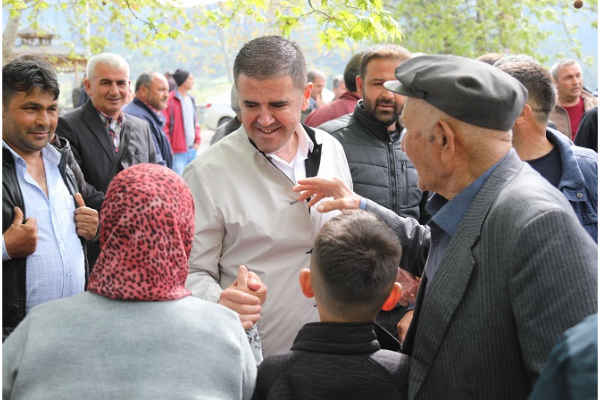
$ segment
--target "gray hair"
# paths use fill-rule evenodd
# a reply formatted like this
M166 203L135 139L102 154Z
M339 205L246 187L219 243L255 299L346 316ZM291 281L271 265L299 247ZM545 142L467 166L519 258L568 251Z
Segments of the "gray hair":
M344 76L342 75L338 75L333 78L333 88L337 88L339 87L341 82L344 82Z
M135 91L136 93L142 88L140 87L144 87L148 88L151 84L152 81L154 77L164 77L163 75L157 72L153 71L147 71L149 72L144 72L139 75L136 81L135 87Z
M295 87L301 90L305 87L307 82L306 63L304 56L299 46L296 42L287 39L280 36L264 36L252 40L248 42L241 48L236 57L234 63L234 81L237 85L239 75L244 74L250 78L260 80L277 78L289 76L291 77Z
M560 68L568 66L575 64L579 65L579 64L576 60L572 59L566 59L561 61L560 61L552 65L550 69L550 72L554 81L558 81L558 72Z
M114 68L122 68L126 70L127 76L129 79L130 71L129 66L125 59L121 56L113 53L101 53L91 57L87 64L86 72L88 80L93 80L96 66L98 64L104 64Z
M319 78L326 79L326 78L323 72L322 72L318 70L315 69L308 71L307 76L308 81L312 82L317 78Z
M242 116L241 115L241 109L239 103L239 93L235 85L233 85L231 89L230 102L231 100L231 107L238 117Z

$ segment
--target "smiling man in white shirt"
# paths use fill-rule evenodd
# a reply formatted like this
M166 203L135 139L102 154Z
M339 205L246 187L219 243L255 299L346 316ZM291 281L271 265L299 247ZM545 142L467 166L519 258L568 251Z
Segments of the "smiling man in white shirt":
M217 302L237 312L246 330L257 321L265 356L288 351L300 328L306 323L319 320L313 299L306 299L298 288L298 273L309 265L314 237L324 222L336 214L321 215L303 202L297 202L292 188L298 179L317 176L339 177L351 186L351 178L346 158L340 143L323 131L300 124L302 110L308 107L312 84L307 81L306 62L298 44L278 36L264 36L246 43L237 55L234 65L234 74L242 115L242 127L212 146L186 168L183 175L193 194L196 206L196 229L190 261L190 270L186 286L198 297ZM256 280L245 292L237 289L238 267L245 265ZM268 300L263 304L267 286L269 290Z

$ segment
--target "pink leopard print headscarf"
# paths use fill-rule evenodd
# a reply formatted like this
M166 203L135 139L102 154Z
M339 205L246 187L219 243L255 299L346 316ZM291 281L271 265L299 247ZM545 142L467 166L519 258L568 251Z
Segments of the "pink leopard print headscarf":
M114 178L109 187L102 208L100 218L100 242L101 252L90 277L88 290L97 294L114 299L156 301L175 300L192 294L184 287L188 272L188 258L191 250L194 231L194 203L187 184L177 174L165 167L154 164L139 164L122 171Z

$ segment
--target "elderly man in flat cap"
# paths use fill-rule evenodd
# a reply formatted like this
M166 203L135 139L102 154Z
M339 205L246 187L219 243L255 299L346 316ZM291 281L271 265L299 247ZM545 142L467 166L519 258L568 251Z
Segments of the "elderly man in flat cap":
M433 216L428 226L419 226L415 220L403 218L353 193L338 180L311 179L301 180L295 190L302 193L299 200L312 196L310 204L328 196L335 198L318 206L320 212L348 208L364 208L381 216L395 231L403 243L402 273L422 277L414 317L403 344L403 352L412 356L409 379L409 399L526 399L539 375L551 349L563 332L597 310L597 246L581 226L568 202L560 192L520 159L511 145L511 128L527 100L527 91L517 80L487 64L457 56L427 55L405 61L396 70L397 81L386 82L385 87L407 97L402 117L406 130L402 146L418 170L420 188L435 193L429 201L428 210Z
M170 92L167 107L163 111L165 118L164 132L169 139L173 152L173 170L181 176L184 169L187 164L195 159L197 155L197 150L201 143L200 127L194 99L189 92L192 88L194 84L193 74L186 70L181 69L177 69L172 75L177 85L176 89Z

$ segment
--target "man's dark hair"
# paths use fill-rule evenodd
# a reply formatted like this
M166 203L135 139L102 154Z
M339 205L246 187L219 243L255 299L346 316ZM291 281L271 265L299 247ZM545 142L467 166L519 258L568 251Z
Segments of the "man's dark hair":
M503 57L501 54L497 53L487 53L478 57L476 60L486 63L490 65L494 65L494 63Z
M356 80L356 76L360 75L361 61L364 53L362 52L356 54L350 59L345 68L343 76L346 87L349 92L357 92Z
M52 65L46 60L40 57L34 56L21 56L8 63L2 67L2 97L3 105L7 106L12 98L19 92L25 92L28 97L35 91L39 90L43 93L49 93L53 95L54 101L58 98L60 91L56 72Z
M531 56L523 54L518 54L520 55L514 55L503 57L499 59L494 62L493 66L498 67L503 64L511 63L524 62L530 62L536 64L541 65L538 60Z
M380 44L371 47L364 52L361 62L360 73L361 78L364 80L367 66L372 59L386 59L397 60L399 64L411 58L411 53L405 48L401 46L393 44Z
M302 52L298 44L292 41L279 36L264 36L252 40L246 43L240 50L235 59L233 68L234 74L234 80L237 85L239 75L243 74L250 78L260 80L278 78L289 76L291 77L295 87L301 90L307 85L307 71L306 62Z
M402 251L397 235L383 222L373 214L361 210L345 211L328 221L321 229L315 238L311 262L311 274L314 291L325 307L338 315L353 317L373 317L381 308L390 293L396 278Z
M555 105L556 99L556 90L550 73L537 62L523 61L502 64L496 67L519 81L528 90L528 98L527 103L531 106L534 115L537 121L543 124L548 122L549 116Z

